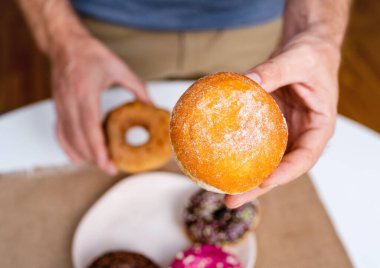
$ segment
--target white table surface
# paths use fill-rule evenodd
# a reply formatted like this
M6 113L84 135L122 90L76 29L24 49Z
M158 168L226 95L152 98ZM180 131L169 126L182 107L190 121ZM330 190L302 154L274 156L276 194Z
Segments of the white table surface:
M324 204L343 243L355 267L366 268L380 268L380 135L359 124L339 115L335 134L316 166L310 172L321 199ZM68 164L68 159L58 145L54 133L54 125L55 115L53 103L49 101L44 101L28 106L0 116L0 174L21 170L31 170L37 167L56 166ZM191 83L189 82L151 82L148 86L149 91L156 105L166 108L171 109L179 97ZM132 99L131 95L122 89L115 89L104 92L102 100L102 109L104 113L113 107Z

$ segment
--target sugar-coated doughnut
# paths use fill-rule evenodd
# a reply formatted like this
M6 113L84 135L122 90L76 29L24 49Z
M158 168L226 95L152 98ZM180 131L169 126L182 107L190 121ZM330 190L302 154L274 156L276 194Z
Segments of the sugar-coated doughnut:
M108 146L111 158L120 170L131 173L155 169L161 167L170 159L171 155L169 136L169 122L170 116L168 111L154 107L153 105L145 104L141 102L132 102L123 105L111 111L108 115L105 122L105 128ZM125 134L130 128L135 126L139 126L145 128L149 134L149 139L144 145L135 146L128 144L125 138Z
M240 207L235 209L230 209L225 206L224 201L224 195L203 190L200 190L192 196L185 210L184 220L187 233L192 241L197 243L216 244L223 244L235 242L241 239L244 235L257 226L259 217L258 216L258 208L257 201L247 203Z
M232 254L224 251L221 247L214 245L205 244L203 245L197 245L190 248L182 252L178 253L169 268L240 268L242 267L238 258Z
M120 251L116 251L114 252L110 252L103 255L95 260L88 268L160 268L155 263L146 257L140 254L132 252Z
M246 76L235 73L222 72L203 77L194 83L181 97L176 104L172 113L170 125L170 136L173 149L178 163L183 172L205 189L219 193L236 194L244 192L258 185L273 172L280 162L286 149L288 132L285 120L278 106L273 98L255 82Z

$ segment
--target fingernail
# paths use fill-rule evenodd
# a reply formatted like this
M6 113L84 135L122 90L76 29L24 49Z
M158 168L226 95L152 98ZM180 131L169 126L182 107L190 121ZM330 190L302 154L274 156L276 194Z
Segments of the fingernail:
M112 176L117 175L118 172L116 171L118 170L110 169L107 171L108 174Z
M260 85L261 85L262 82L260 76L258 74L254 73L249 73L245 75L248 77Z
M98 154L97 160L97 164L102 167L106 164L107 158L108 157L104 154L100 154L99 156Z
M146 91L146 93L142 93L140 96L141 101L147 103L151 103L151 100L149 95Z
M116 175L118 173L118 169L112 164L109 164L107 168L107 172L111 175Z
M230 209L234 209L238 208L243 204L235 204L231 206L226 206Z
M227 203L226 202L226 206L230 209L234 209L239 207L245 203L243 202L234 202L233 204Z
M266 183L265 181L258 186L262 189L271 189L279 186L279 184L275 183Z

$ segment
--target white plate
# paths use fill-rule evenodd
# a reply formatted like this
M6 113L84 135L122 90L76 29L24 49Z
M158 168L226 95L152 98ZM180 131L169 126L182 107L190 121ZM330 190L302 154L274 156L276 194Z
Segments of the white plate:
M107 252L120 249L142 253L163 267L168 267L177 252L186 248L190 245L183 228L182 217L183 210L190 196L199 189L196 185L182 175L164 172L152 172L132 176L119 182L106 193L94 204L83 218L78 226L73 239L72 256L75 268L85 268L97 257ZM256 258L256 242L254 234L250 233L238 245L232 246L227 249L237 255L244 267L252 268Z

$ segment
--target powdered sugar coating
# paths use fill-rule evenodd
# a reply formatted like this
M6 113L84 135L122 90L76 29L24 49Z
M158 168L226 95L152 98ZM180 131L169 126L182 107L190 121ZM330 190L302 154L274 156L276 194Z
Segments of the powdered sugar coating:
M282 114L274 100L261 88L253 81L243 75L232 73L218 73L201 79L193 84L177 103L172 114L171 123L171 139L173 148L180 166L186 174L203 187L220 192L235 194L243 192L257 185L273 171L280 161L285 150L287 139L287 129Z
M196 109L202 110L205 119L201 121L195 121L191 127L192 131L198 136L199 143L193 142L194 151L198 152L197 156L200 162L213 160L214 161L222 160L226 156L234 158L239 158L242 153L250 155L238 164L243 165L257 154L255 148L256 144L260 144L264 140L268 139L268 134L265 130L274 128L273 123L265 118L268 111L268 106L267 104L256 101L257 92L253 91L247 91L233 90L227 94L222 91L215 91L215 96L219 101L216 103L209 99L200 100L196 105ZM227 128L219 128L220 134L220 138L216 138L212 130L223 124L229 114L224 113L233 107L236 107L236 126L232 126ZM197 148L204 143L209 144L213 149L203 158L200 157L199 148ZM204 120L209 127L204 128ZM234 168L238 169L239 165ZM217 175L221 176L221 172Z

